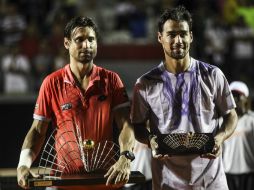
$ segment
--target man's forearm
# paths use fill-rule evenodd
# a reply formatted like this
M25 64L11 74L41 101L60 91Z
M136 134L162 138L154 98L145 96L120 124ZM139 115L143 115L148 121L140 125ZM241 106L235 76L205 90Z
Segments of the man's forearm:
M22 150L25 149L31 149L36 156L38 155L43 144L45 139L45 136L38 134L38 132L33 130L34 131L29 131L29 132L26 137L23 144L22 149Z
M123 151L129 150L127 151L133 151L135 143L135 139L133 127L129 124L130 123L126 121L123 125L123 127L121 131L119 137L119 141L120 149L121 153Z
M45 140L47 128L48 128L48 124L44 122L36 120L34 120L32 126L28 132L23 143L22 147L22 151L25 150L29 150L30 154L33 155L33 159L35 159L39 153L43 144Z
M224 141L232 135L236 127L238 119L237 115L235 110L234 109L230 111L230 113L223 117L223 122L221 127L216 135L216 138L221 139L223 140L221 141Z

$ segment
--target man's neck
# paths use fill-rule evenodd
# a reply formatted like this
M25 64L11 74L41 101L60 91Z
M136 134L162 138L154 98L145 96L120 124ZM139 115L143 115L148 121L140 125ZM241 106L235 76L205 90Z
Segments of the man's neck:
M78 63L70 63L70 68L75 77L81 85L85 83L88 84L89 80L89 75L90 77L93 66L93 62L91 62L86 64Z
M184 72L189 68L191 61L190 62L190 57L188 56L184 57L186 58L180 59L175 59L169 58L165 60L164 65L167 71L171 73L176 74Z

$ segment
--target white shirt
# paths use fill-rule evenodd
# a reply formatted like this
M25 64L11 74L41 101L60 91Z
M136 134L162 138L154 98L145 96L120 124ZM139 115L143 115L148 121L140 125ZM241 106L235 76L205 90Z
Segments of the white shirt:
M243 174L247 173L254 172L254 116L253 112L249 112L239 118L237 126L235 131L231 137L224 142L223 153L223 162L225 170L226 173L233 174Z
M16 55L18 56L14 57L11 55L6 55L2 60L2 69L4 72L4 92L7 93L24 93L28 91L29 87L29 82L27 78L27 74L30 74L30 65L29 61L26 57L21 55ZM16 71L14 72L9 69L12 67L14 67Z
M157 67L144 75L137 80L134 91L131 117L132 123L144 123L149 118L152 133L156 134L160 133L164 134L176 132L194 132L211 133L215 134L219 128L219 118L227 113L236 106L232 95L230 91L228 83L225 77L219 68L199 61L192 58L190 66L186 72L176 75L168 72L162 63ZM210 190L219 189L224 190L228 189L221 157L212 160L201 158L197 155L191 155L187 156L177 156L164 160L152 159L153 188L156 190L179 189L203 189Z

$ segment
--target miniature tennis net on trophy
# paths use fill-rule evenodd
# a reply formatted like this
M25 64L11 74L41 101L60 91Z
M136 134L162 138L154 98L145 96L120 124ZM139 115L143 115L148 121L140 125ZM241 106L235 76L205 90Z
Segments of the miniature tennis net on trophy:
M81 185L86 185L105 184L106 182L104 175L108 170L118 159L120 150L118 145L111 141L95 142L91 139L82 139L81 130L78 125L77 125L71 121L66 121L59 128L55 129L49 137L42 152L38 168L38 174L43 177L39 179L29 179L29 187L54 186ZM144 175L139 172L133 171L131 173L129 183L137 183L145 181Z
M161 134L157 135L157 139L159 147L157 151L158 151L159 154L178 155L199 154L199 155L208 153L212 152L212 150L214 146L214 138L212 133L194 133L190 132L188 133L181 133Z

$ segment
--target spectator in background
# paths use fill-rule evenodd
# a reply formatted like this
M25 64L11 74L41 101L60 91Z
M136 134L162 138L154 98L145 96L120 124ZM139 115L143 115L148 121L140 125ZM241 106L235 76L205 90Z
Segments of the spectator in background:
M231 27L230 36L229 40L228 47L231 47L232 50L230 52L229 61L235 65L232 67L230 67L232 75L232 80L234 80L238 79L243 81L247 81L251 86L252 77L254 74L253 66L254 60L254 31L247 25L246 24L243 18L244 17L239 17L236 24ZM253 84L251 87L254 88Z
M57 53L54 57L53 70L54 71L55 71L63 67L67 64L67 59L68 61L67 55L64 53L66 53L66 49L62 47L58 49Z
M58 50L62 48L62 43L63 35L62 28L65 27L61 24L63 23L53 22L52 25L50 32L48 36L48 42L52 55L56 55L58 52Z
M214 65L221 67L220 68L225 67L225 62L227 50L228 31L226 25L222 19L220 17L216 16L208 20L205 29L204 35L206 42L205 49L205 53L207 57L209 62Z
M51 53L51 45L50 47L47 40L42 40L39 45L39 50L38 54L34 57L33 63L34 69L34 76L36 79L34 82L34 90L37 91L38 91L45 76L51 72L52 68L53 57Z
M20 14L19 13L17 4L13 2L9 3L7 3L5 15L2 21L1 25L1 29L3 33L3 41L4 45L12 45L17 43L21 40L23 33L27 26L25 25L27 25L26 21L22 15Z
M18 46L14 45L16 46L11 46L9 49L8 54L4 55L1 62L2 72L3 70L4 89L4 93L9 93L7 94L14 93L28 93L30 89L29 76L32 74L30 73L31 69L30 63L26 56L22 54L20 54L20 50Z
M125 0L121 1L118 1L115 8L116 22L116 30L129 30L130 20L131 20L131 16L134 12L135 11L135 7L133 3L129 0Z
M249 90L247 86L244 82L239 81L235 81L230 84L230 88L234 97L237 106L236 110L239 118L237 126L235 131L231 137L226 141L224 142L223 153L223 162L227 178L228 185L230 190L254 190L254 114L250 111L249 106L250 106L248 98L249 96Z
M26 55L29 59L31 61L33 60L35 56L39 53L40 37L40 33L37 28L37 24L33 22L29 23L20 42L20 47L22 54Z
M131 19L129 25L129 29L131 33L133 38L137 40L140 39L145 39L147 35L147 16L146 11L144 8L145 5L144 2L140 1L136 1L134 5L135 5L135 9L133 13L131 15Z

